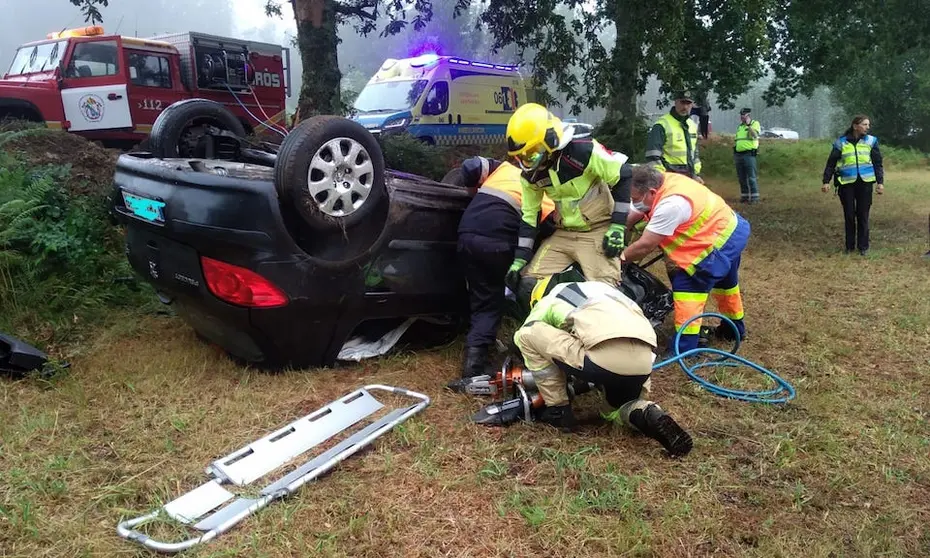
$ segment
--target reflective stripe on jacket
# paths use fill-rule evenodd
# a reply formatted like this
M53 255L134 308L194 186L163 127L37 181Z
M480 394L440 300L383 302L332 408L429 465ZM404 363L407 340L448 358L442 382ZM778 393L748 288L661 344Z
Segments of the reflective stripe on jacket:
M522 215L523 188L521 178L521 170L515 165L504 162L492 173L486 179L478 190L479 193L495 196L508 202L516 211ZM543 196L540 203L541 220L545 220L555 208L554 202L547 196Z

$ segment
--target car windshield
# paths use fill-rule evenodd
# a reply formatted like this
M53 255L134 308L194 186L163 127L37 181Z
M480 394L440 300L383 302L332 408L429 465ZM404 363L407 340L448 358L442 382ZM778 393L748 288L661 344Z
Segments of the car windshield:
M409 109L416 103L428 84L428 80L406 80L375 83L367 85L359 95L354 104L355 109L363 113L397 111Z
M61 61L61 56L64 54L67 41L58 41L36 45L20 47L17 51L14 57L8 73L10 75L18 75L48 71L53 70Z

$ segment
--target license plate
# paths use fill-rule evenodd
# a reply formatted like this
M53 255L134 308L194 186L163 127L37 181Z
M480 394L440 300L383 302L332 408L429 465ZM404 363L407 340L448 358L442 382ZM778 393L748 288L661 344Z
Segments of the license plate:
M167 205L163 202L134 195L123 191L122 194L126 207L136 216L147 221L155 223L165 223L163 208Z

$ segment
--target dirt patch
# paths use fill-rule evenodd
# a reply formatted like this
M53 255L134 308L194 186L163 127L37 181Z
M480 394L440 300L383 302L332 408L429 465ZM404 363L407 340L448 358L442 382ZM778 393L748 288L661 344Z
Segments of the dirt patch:
M111 184L117 159L120 153L118 149L108 149L75 134L55 130L35 129L34 132L21 135L3 146L5 150L18 155L31 167L49 165L70 165L71 170L66 186L71 195L104 195Z

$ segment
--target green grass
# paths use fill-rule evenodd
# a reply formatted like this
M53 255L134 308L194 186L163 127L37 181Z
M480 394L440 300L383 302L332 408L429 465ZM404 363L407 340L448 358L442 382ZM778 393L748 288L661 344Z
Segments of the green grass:
M459 373L459 347L377 359L336 369L263 374L237 366L175 318L143 312L88 324L85 343L73 353L71 372L48 379L0 380L0 544L3 556L148 556L114 533L119 520L141 514L206 480L202 469L213 460L365 383L400 385L430 395L431 407L287 500L275 504L187 556L584 556L909 557L930 555L930 286L928 282L926 193L930 179L921 161L890 162L885 196L874 198L871 257L842 256L842 218L837 198L818 189L826 145L800 145L797 165L777 172L763 165L759 175L764 204L738 207L752 223L753 234L741 271L750 336L740 352L793 382L799 397L784 407L726 401L698 389L675 367L656 371L652 396L691 432L696 446L686 459L668 460L657 444L618 425L604 422L567 436L539 424L520 424L504 429L478 427L467 420L486 401L447 392L442 387ZM732 201L739 197L726 145L705 149L709 185ZM577 399L578 415L593 418L608 408L596 392ZM756 385L755 379L728 368L717 379ZM765 152L773 161L777 148L790 162L791 142Z

